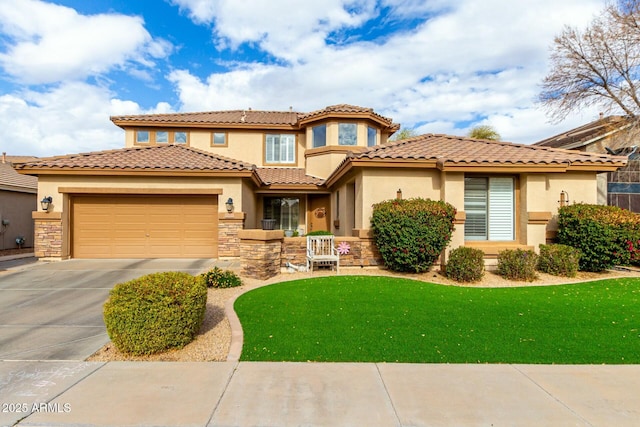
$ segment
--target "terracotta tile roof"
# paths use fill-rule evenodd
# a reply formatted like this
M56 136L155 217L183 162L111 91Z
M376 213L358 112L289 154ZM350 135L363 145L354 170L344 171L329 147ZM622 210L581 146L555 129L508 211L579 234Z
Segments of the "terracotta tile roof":
M10 155L6 155L5 157L7 162L12 164L19 163L36 160L39 158L35 156L26 156Z
M131 126L162 126L185 127L189 126L208 127L219 127L258 126L289 127L293 129L298 129L301 121L308 121L325 116L369 116L395 131L400 126L394 123L391 119L378 114L371 108L367 108L345 104L338 104L319 110L307 113L288 111L237 110L183 113L111 116L111 120L117 125L122 127Z
M609 116L591 122L584 125L534 143L533 145L555 148L564 148L568 149L577 148L585 145L590 141L599 139L609 134L614 133L626 127L631 123L628 117L620 116Z
M0 189L23 192L35 193L37 190L37 185L38 181L37 177L24 175L19 174L10 163L0 163Z
M333 113L360 114L369 114L377 118L381 121L391 126L393 122L391 118L388 118L376 113L372 108L368 108L346 104L337 104L322 109L300 115L301 120L305 120L324 115L330 115Z
M545 147L509 143L433 134L427 134L371 148L358 154L351 154L351 159L374 159L378 160L395 159L436 160L438 164L444 167L448 165L490 166L511 165L559 165L563 164L602 165L610 166L627 162L623 157L556 149Z
M252 164L224 157L189 147L178 145L164 145L158 146L127 148L44 158L18 165L16 169L35 170L41 173L50 170L100 170L123 171L251 171L256 167Z
M119 126L133 125L141 123L147 124L151 123L179 125L252 125L284 125L293 126L297 124L299 113L291 111L282 112L278 111L242 110L232 110L228 111L218 111L186 113L159 114L143 115L113 116L110 119Z
M325 182L323 179L308 175L305 173L305 169L301 168L257 168L256 171L258 176L263 183L267 185L317 185L321 185Z

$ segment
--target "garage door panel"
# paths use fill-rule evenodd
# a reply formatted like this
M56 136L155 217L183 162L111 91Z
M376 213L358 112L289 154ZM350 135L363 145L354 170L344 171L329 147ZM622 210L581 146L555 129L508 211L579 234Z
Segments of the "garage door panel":
M218 244L217 199L210 196L164 196L75 196L72 201L72 256L80 258L111 258L130 257L145 258L168 257L216 257Z

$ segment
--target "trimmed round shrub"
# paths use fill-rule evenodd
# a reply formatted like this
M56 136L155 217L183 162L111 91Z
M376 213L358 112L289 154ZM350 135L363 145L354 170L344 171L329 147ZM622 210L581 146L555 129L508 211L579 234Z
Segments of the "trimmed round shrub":
M136 279L116 285L110 292L110 296L104 306L104 319L109 337L116 347L122 352L136 355L151 354L174 348L180 348L192 341L202 324L206 307L207 291L204 281L184 272L165 272L146 275Z
M485 271L484 260L484 252L479 249L467 247L458 247L450 252L449 258L445 270L446 277L459 282L476 282L482 279Z
M233 272L229 270L223 270L218 267L214 267L214 268L204 273L199 276L209 288L227 288L236 287L242 285L241 279Z
M505 250L498 253L497 259L498 263L497 270L498 274L509 280L524 281L532 281L537 278L536 269L538 261L538 255L532 250L514 249L516 250Z
M579 269L585 271L600 272L617 265L635 264L640 262L640 253L636 250L640 243L640 216L629 211L613 206L582 204L576 204L559 208L558 225L558 243L574 247L581 251L581 257L579 263Z
M566 245L558 244L543 245L543 244L539 246L540 250L540 254L538 260L538 270L542 272L558 276L575 277L579 268L579 262L581 254L580 250Z
M457 210L451 205L445 202L419 198L412 199L395 199L381 202L373 205L373 214L371 220L375 243L383 259L385 266L391 270L401 272L414 272L418 273L428 271L448 244L454 229L453 221Z

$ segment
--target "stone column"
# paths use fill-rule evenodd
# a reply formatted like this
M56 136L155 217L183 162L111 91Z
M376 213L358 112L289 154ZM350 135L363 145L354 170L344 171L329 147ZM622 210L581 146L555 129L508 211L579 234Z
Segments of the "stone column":
M238 230L238 236L240 243L241 274L247 277L265 280L280 274L282 244L284 237L284 232L281 230L260 230L252 229L250 230Z
M62 259L63 253L63 237L62 212L32 212L32 217L34 221L34 253L37 258L54 259Z
M219 213L218 222L218 257L240 257L240 239L238 236L239 231L243 229L246 214L242 212L237 213Z

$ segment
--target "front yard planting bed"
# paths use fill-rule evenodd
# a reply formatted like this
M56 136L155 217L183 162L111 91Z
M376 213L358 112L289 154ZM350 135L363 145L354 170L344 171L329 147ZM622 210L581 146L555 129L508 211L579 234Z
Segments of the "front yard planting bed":
M238 298L234 306L243 326L244 343L241 361L260 361L475 363L589 364L640 364L640 278L626 278L567 285L506 288L481 288L448 286L397 278L364 276L336 276L292 281L255 289Z

